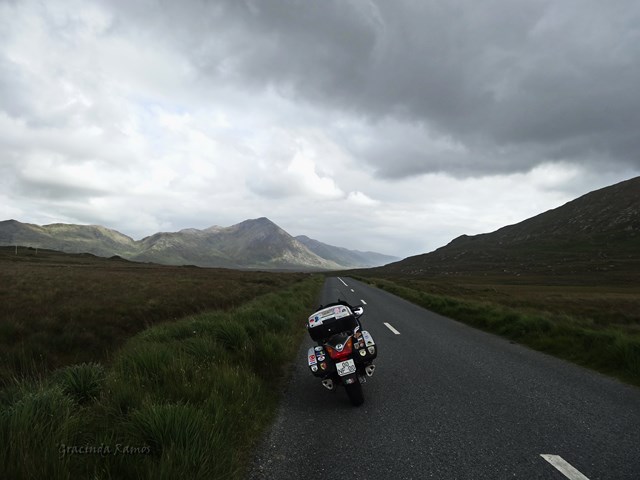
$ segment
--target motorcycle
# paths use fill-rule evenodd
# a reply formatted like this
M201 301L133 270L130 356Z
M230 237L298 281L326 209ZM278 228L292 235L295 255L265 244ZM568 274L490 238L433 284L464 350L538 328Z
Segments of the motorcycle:
M360 305L353 307L338 298L338 302L322 306L308 318L307 327L310 336L317 345L308 349L307 357L309 369L314 376L321 378L323 386L331 391L335 391L338 386L344 386L348 397L354 406L361 405L364 401L362 386L366 379L373 376L375 369L373 361L377 356L377 346L369 332L363 329L359 319L364 314L364 308Z

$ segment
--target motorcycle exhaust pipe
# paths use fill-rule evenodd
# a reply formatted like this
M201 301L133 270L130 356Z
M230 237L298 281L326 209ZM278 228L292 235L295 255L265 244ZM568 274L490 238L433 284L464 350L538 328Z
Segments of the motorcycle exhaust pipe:
M372 364L365 367L365 372L368 377L372 377L373 374L375 370L375 365Z
M332 379L325 379L323 380L322 381L322 385L330 391L334 389L334 383Z

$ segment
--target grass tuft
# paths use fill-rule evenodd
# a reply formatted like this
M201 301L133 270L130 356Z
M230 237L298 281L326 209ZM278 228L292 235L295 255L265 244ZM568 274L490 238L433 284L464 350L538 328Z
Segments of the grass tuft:
M28 391L7 408L3 409L0 415L0 457L5 478L19 479L36 478L69 478L68 463L64 458L60 458L59 448L71 443L79 426L76 403L58 387L36 386L32 391Z
M236 351L240 351L246 348L249 338L247 331L242 324L230 319L219 323L216 330L215 337L220 343L222 345L229 350Z
M162 405L151 404L133 412L130 416L126 426L132 434L133 438L143 445L148 445L152 454L161 457L163 452L169 449L185 449L194 445L200 445L205 447L210 444L213 436L215 421L215 411L211 414L193 406L176 404Z
M81 404L96 399L100 394L106 375L104 367L97 363L81 363L83 364L69 366L62 369L54 374L54 378L60 386L63 392L67 394Z

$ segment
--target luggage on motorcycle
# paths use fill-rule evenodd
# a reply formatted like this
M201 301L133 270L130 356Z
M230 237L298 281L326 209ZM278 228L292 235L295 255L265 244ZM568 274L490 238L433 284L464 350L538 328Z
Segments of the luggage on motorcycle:
M307 354L308 364L309 368L314 376L319 377L325 376L331 371L335 371L335 367L322 346L318 346L314 347L310 347ZM322 367L324 363L324 369Z
M309 317L307 327L310 335L313 340L317 342L321 341L339 332L352 331L358 324L355 316L349 307L341 305L324 308L318 311Z
M377 357L378 351L377 347L371 335L368 331L364 330L360 333L362 334L357 339L357 346L354 342L354 348L357 352L356 358L356 362L363 362L368 365L371 361ZM364 354L360 353L364 351Z

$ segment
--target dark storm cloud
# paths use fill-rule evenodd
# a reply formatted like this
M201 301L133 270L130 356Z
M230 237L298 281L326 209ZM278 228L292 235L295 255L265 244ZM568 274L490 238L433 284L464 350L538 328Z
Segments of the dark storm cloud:
M640 99L636 89L640 82L640 5L636 2L509 0L482 2L463 0L442 2L402 1L373 1L281 0L245 1L229 0L215 2L195 2L188 7L171 1L154 8L122 5L128 9L136 9L141 21L164 30L166 41L177 41L205 82L232 82L259 90L270 88L293 100L364 120L377 134L368 149L351 151L364 157L382 176L399 177L442 170L458 176L525 171L544 161L606 162L638 167ZM384 120L391 118L417 131L410 145L398 133L385 137ZM431 138L447 138L465 147L465 151L438 151L429 146Z

